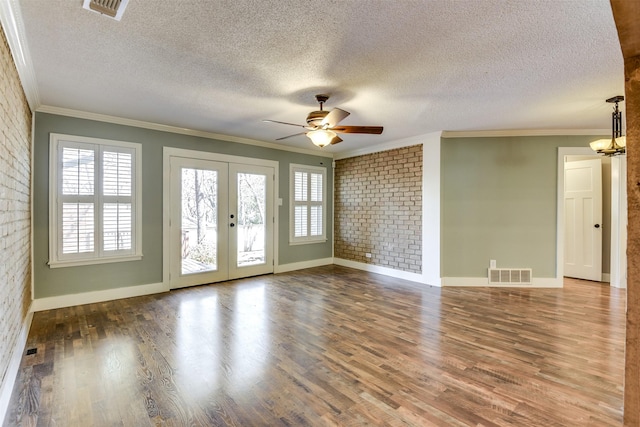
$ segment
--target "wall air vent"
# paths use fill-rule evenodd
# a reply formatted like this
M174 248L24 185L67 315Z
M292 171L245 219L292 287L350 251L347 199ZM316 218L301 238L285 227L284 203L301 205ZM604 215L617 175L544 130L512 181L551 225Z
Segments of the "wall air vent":
M489 268L488 273L489 285L513 285L532 284L532 269L528 268L507 269L505 268Z
M89 10L105 15L114 19L120 21L129 0L84 0L83 8Z

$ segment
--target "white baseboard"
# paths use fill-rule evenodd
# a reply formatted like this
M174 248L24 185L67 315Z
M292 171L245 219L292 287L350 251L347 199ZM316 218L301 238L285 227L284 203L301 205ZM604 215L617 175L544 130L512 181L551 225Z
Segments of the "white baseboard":
M159 293L167 291L166 286L162 283L149 284L111 289L75 294L34 299L32 306L32 311L36 312L46 310L107 301L119 299Z
M0 386L0 425L4 425L4 421L6 417L8 408L15 383L19 373L20 365L23 355L33 317L33 311L30 309L24 321L13 351L11 358L5 377L5 381Z
M611 281L611 275L608 273L602 273L602 280L600 281L610 283Z
M282 273L309 268L333 264L334 262L333 258L324 258L322 259L318 259L307 261L279 265L274 268L274 273Z
M511 288L563 288L563 278L533 278L532 283L530 284L496 284L490 285L487 277L442 277L442 287L482 287Z
M422 274L407 272L386 267L363 263L338 258L334 258L334 264L370 272L389 276L419 283L432 285L437 287L438 285L427 283L425 278Z

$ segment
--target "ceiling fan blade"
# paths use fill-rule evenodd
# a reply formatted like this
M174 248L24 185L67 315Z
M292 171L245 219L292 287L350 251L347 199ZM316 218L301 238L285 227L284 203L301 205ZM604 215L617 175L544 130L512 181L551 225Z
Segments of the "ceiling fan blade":
M294 126L306 128L306 126L302 125L285 122L273 120L264 119L263 122L267 122L281 124Z
M349 115L351 114L344 110L338 108L334 108L325 116L321 123L321 126L328 125L328 127L332 127L337 125L341 121Z
M343 141L340 137L336 135L332 140L330 143L330 145L333 145Z
M298 133L290 135L283 137L277 138L276 141L282 140L297 136L306 134L306 132L300 132L302 133Z
M333 131L337 133L352 133L373 134L380 134L384 131L382 126L340 126L338 127L329 128Z

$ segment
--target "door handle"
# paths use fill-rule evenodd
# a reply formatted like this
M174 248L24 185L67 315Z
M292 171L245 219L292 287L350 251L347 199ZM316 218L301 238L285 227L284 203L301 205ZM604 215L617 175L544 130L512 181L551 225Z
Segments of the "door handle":
M236 225L234 223L230 223L230 227L234 227Z
M595 229L600 228L600 224L595 224L594 227L597 228Z

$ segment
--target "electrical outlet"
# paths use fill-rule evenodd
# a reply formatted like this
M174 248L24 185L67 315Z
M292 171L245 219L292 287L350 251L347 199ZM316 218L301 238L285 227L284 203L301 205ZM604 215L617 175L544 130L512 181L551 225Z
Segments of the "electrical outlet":
M496 269L496 260L490 260L490 268L494 269L495 267Z
M365 257L367 258L371 258L372 256L372 254L370 253L365 253Z

